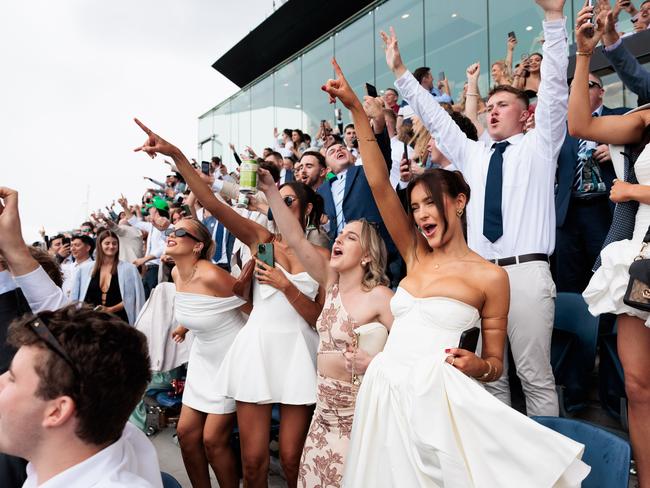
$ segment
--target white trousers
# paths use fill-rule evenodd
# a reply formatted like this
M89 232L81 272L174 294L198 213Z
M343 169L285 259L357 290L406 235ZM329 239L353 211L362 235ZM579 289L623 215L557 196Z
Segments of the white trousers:
M521 380L528 415L557 416L559 412L558 399L550 361L551 339L554 321L556 288L551 276L549 264L541 260L503 267L509 275L510 287L510 308L508 318L508 336L518 376ZM508 376L507 345L504 354L504 372L499 380L485 385L488 391L509 406L511 402Z

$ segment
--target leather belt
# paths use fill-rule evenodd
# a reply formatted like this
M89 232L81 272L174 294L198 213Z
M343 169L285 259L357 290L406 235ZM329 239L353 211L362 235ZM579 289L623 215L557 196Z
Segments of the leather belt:
M489 261L500 266L508 266L516 264L520 264L528 262L537 261L543 261L549 263L549 259L548 255L541 253L532 253L528 254L503 258L491 259Z

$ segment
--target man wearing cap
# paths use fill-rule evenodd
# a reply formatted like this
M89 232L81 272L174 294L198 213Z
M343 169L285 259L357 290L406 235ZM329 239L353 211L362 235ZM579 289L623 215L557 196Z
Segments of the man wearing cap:
M148 299L151 292L158 282L158 272L161 264L160 257L163 253L166 245L166 237L163 232L170 226L169 215L169 206L165 200L157 196L152 199L152 203L146 205L149 215L149 222L140 221L132 213L129 208L128 201L123 198L117 199L124 210L128 223L142 231L147 232L147 239L144 257L134 260L133 263L137 268L144 265L143 284L145 292L145 298Z

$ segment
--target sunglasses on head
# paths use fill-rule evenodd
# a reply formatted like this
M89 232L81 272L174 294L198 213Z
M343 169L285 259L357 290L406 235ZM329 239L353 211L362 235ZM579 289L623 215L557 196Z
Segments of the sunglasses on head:
M200 242L200 240L194 236L184 229L183 228L175 229L174 229L169 228L164 231L164 235L168 237L174 236L175 237L188 237L198 242Z
M37 317L26 325L27 327L54 352L62 358L71 368L76 378L80 378L80 373L73 361L65 351L63 347L48 328L44 319L40 317Z
M293 202L297 200L297 198L292 196L287 196L283 198L284 203L288 206L286 207L291 207L293 203Z

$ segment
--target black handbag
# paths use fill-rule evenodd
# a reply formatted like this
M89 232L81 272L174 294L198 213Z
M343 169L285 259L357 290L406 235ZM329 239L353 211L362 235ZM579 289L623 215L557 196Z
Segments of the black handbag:
M644 252L650 242L650 226L644 238L639 255L638 255L630 266L629 271L630 278L626 292L623 299L624 303L629 306L643 311L650 312L650 259L644 257Z

